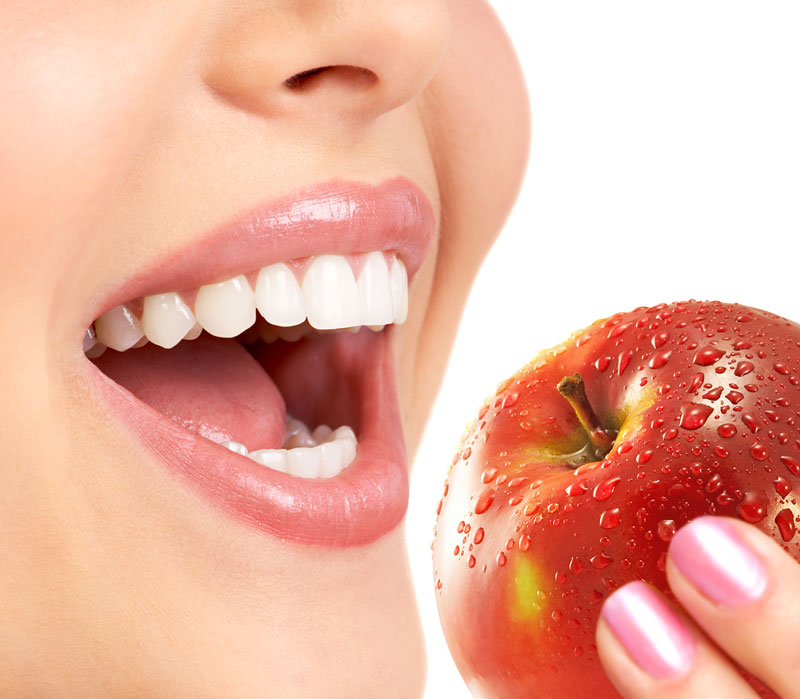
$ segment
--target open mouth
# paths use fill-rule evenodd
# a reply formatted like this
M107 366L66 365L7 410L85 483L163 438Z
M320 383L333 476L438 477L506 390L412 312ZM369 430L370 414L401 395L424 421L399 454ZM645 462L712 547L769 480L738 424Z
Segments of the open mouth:
M110 408L162 463L228 513L282 539L332 546L360 545L377 539L402 521L408 498L408 475L398 409L391 346L391 325L404 323L408 310L408 283L424 257L432 236L433 210L421 190L403 177L375 187L345 183L326 184L270 205L215 233L199 247L227 246L228 256L197 255L197 245L149 274L140 275L99 305L116 304L99 314L86 331L84 352L98 370L92 373ZM299 235L287 236L287 225Z

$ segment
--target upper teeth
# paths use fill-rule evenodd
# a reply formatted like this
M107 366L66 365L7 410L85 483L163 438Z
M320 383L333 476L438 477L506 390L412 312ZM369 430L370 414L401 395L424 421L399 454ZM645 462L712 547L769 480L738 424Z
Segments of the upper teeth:
M84 346L85 352L96 354L100 345L124 351L146 340L170 349L183 339L193 339L203 330L220 337L235 337L254 324L257 310L272 326L283 327L297 326L307 321L311 327L322 330L363 326L380 327L389 323L404 323L408 308L408 281L405 266L396 256L377 251L357 256L321 255L310 259L299 276L298 267L283 263L276 263L260 269L255 277L255 290L243 274L219 283L202 286L197 292L193 311L179 294L173 292L144 297L140 319L124 304L109 310L95 321L96 339L89 331ZM358 277L353 272L353 265L359 268Z

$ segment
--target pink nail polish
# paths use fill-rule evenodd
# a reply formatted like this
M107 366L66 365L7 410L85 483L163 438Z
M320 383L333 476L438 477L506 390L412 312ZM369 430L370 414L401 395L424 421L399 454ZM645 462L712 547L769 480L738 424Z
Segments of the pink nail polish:
M676 533L670 544L669 555L684 576L709 598L717 603L730 606L739 606L754 602L764 593L767 583L767 570L761 560L756 556L728 523L719 518L707 516L692 521Z
M637 581L625 585L613 593L606 601L601 612L603 618L631 658L646 672L659 679L675 679L686 675L690 671L695 655L695 643L691 634L663 599L647 584Z

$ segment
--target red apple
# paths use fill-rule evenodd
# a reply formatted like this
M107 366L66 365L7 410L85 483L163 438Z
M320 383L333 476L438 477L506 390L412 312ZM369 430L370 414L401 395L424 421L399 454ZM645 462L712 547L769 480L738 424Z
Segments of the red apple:
M800 326L776 315L739 305L693 301L617 314L573 335L567 342L541 354L497 389L468 430L452 465L439 509L434 545L434 576L440 616L450 650L472 693L484 697L618 697L600 665L593 639L602 601L618 586L636 579L646 580L671 597L664 575L666 548L675 531L697 515L712 514L739 517L772 536L800 561L795 525L800 513L793 490L800 481Z

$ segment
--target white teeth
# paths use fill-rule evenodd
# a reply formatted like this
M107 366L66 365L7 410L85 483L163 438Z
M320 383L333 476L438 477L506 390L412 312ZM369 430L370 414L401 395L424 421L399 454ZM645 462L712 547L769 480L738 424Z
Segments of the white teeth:
M357 284L361 308L361 324L372 325L383 325L392 322L393 316L392 291L390 285L389 271L383 252L372 252L365 256L358 279Z
M192 329L190 329L183 339L186 340L194 340L199 337L203 330L202 326L196 322Z
M195 303L195 314L200 325L210 334L220 337L235 337L255 322L255 296L245 277L241 275L226 281L200 287Z
M307 264L277 263L262 267L256 275L254 292L244 274L223 282L201 286L197 292L193 311L179 294L172 292L144 297L141 321L125 305L112 309L95 321L96 338L85 338L85 353L96 352L92 339L120 351L136 346L144 338L164 348L172 348L181 341L196 339L204 329L214 336L229 338L239 336L255 324L257 309L262 319L250 334L239 339L255 341L260 336L267 343L279 338L293 343L313 329L320 332L357 331L364 325L377 332L387 324L405 322L408 311L408 279L405 265L394 255L373 251L357 256L354 261L350 256L326 254L310 258ZM353 273L353 267L359 269L358 278Z
M311 329L308 323L305 322L299 325L288 327L275 326L274 329L276 337L289 342L296 342L312 330Z
M298 325L306 319L306 307L301 289L294 274L285 263L277 263L263 268L259 271L255 292L256 305L260 314L271 324L284 327Z
M86 352L86 356L91 359L99 357L105 352L107 348L102 342L97 342Z
M323 424L314 429L311 435L312 439L318 444L324 442L329 438L333 431L328 425Z
M286 440L290 437L299 432L304 432L309 433L309 429L302 421L292 417L287 417L286 432L285 430Z
M283 449L262 449L250 453L248 456L262 465L284 473L288 472L287 468L288 452Z
M266 323L264 323L259 329L259 331L262 341L266 343L272 343L279 339L279 336L275 327Z
M393 322L397 324L403 324L407 318L408 308L408 283L407 272L404 264L396 258L393 258L390 269L390 275L392 296Z
M95 321L95 328L98 340L108 347L120 351L124 351L132 347L142 339L144 333L140 322L127 306L123 304L106 312Z
M90 351L97 343L97 339L95 331L93 326L89 326L84 337L83 346L83 351L86 353Z
M221 447L222 446L237 454L244 455L248 454L247 448L243 444L233 441L229 440L221 443Z
M193 313L179 295L175 293L164 293L145 297L142 318L142 327L147 338L155 344L167 349L174 347L194 328L197 323Z
M351 266L341 255L322 255L313 259L305 273L302 287L309 324L316 329L330 329L360 325L360 309L359 296Z
M317 443L308 432L301 431L293 435L285 442L285 446L287 449L291 449L316 446Z
M338 441L342 445L344 462L347 464L351 463L355 458L357 449L357 442L355 434L351 428L347 426L343 426L334 431L330 439Z
M287 471L292 475L305 478L318 478L321 464L321 454L319 448L300 447L287 450Z
M343 445L339 440L333 440L321 444L316 448L320 450L320 465L318 478L329 478L337 475L343 470L344 466L349 465L350 461L345 462L345 457Z
M235 453L248 457L262 466L303 478L330 478L335 477L354 461L357 453L357 440L351 427L344 426L332 431L327 425L320 425L311 433L306 425L300 421L288 416L287 421L285 445L283 449L259 449L248 453L246 446L234 441L222 442L222 446ZM293 440L301 440L303 444L294 444Z

